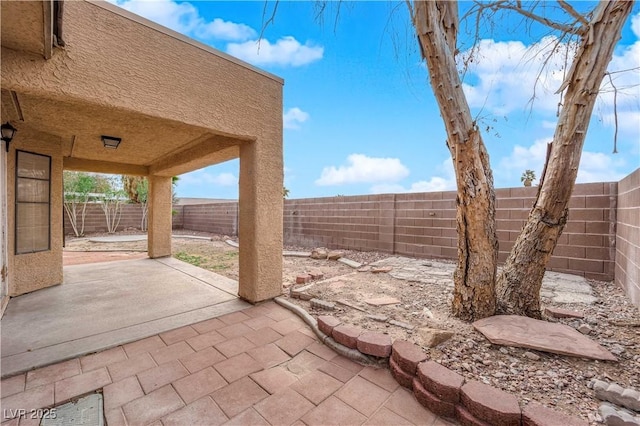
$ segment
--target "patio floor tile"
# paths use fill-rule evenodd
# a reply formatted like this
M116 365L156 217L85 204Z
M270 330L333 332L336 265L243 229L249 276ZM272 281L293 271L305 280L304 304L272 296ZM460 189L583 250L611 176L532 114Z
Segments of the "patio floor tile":
M316 341L308 346L306 350L315 355L325 360L330 360L334 358L336 354L332 349L322 343Z
M226 357L229 358L244 352L255 347L255 345L244 337L236 337L229 340L224 341L215 345L215 348Z
M283 351L274 344L271 343L266 345L256 348L247 351L248 354L262 365L263 368L270 368L280 364L289 360L290 358L288 354Z
M227 325L223 322L217 318L215 318L208 320L204 321L191 325L198 333L202 334L219 329Z
M248 425L257 426L271 426L255 409L249 408L226 423L225 422L224 426L244 426Z
M128 357L131 357L136 354L146 352L150 352L158 349L167 346L158 335L147 338L123 345L124 349Z
M337 398L331 396L308 413L302 417L302 421L308 426L317 425L321 426L329 424L340 425L359 425L365 422L367 418L357 411ZM394 423L378 423L391 425Z
M265 315L278 322L286 319L293 318L297 318L297 316L286 309L285 309L274 303L270 303L268 306L264 306L270 311Z
M183 327L168 331L159 335L166 345L171 345L180 341L182 341L199 334L195 329L189 326Z
M126 360L127 358L126 354L122 347L119 346L114 348L79 358L81 366L83 372L87 372L121 361Z
M268 317L264 316L258 316L250 318L243 323L254 330L258 330L276 324L276 321Z
M37 387L70 377L81 374L80 362L76 359L67 361L41 368L27 372L26 379L26 385L25 389L29 389Z
M370 382L360 377L355 377L339 390L334 395L366 416L371 416L386 400L389 397L390 393Z
M206 425L218 425L225 422L229 419L208 395L170 414L162 419L162 426Z
M0 404L2 406L3 414L6 414L8 418L10 413L16 413L16 410L23 409L29 410L43 408L52 405L54 402L54 384L48 384L21 392L1 399Z
M287 364L288 370L297 375L300 376L317 369L326 362L321 358L306 351L302 351L290 360Z
M169 346L164 347L157 349L150 353L153 358L158 365L160 365L172 360L180 358L194 352L194 351L186 342L182 341Z
M291 389L286 390L272 395L258 403L254 407L258 413L264 417L268 422L274 425L288 425L294 422L303 416L308 412L315 407L314 405L298 393Z
M297 317L287 318L276 323L270 326L274 330L282 335L285 335L291 332L299 329L305 327L305 323Z
M182 399L188 404L194 401L227 385L227 383L218 372L211 367L204 368L205 369L173 382L174 387Z
M229 339L237 337L242 336L250 332L255 331L243 323L235 323L219 329L216 331L225 337L225 338Z
M366 425L376 426L379 425L396 425L400 426L409 425L415 425L403 417L384 407L383 407L375 413L365 424ZM421 425L429 425L432 423L418 423Z
M316 405L319 404L336 391L343 385L343 383L326 374L316 370L304 376L292 385L291 388L295 390Z
M218 363L213 366L225 379L229 383L233 382L252 373L262 370L261 365L255 360L245 353L243 353Z
M0 397L5 397L24 391L25 389L26 374L23 373L0 381Z
M269 327L266 327L261 329L252 331L248 333L243 336L257 346L262 346L275 341L284 337Z
M239 311L227 314L217 317L223 322L229 325L242 322L247 320L251 318L251 317L240 311Z
M346 382L353 378L357 373L342 367L332 362L327 361L317 369L333 377L342 382Z
M156 366L156 363L148 353L140 353L132 356L127 360L115 363L107 366L109 372L113 381L119 381L127 377L129 377Z
M185 405L183 401L175 391L172 386L167 385L143 397L139 398L124 405L123 410L129 425L145 425L163 417L181 408Z
M198 351L203 349L207 347L210 347L218 343L225 341L225 336L220 335L217 331L213 330L206 333L196 336L190 338L186 341L194 350Z
M297 381L296 376L285 369L281 367L275 367L255 373L250 376L253 380L269 393L273 394L281 390L286 388Z
M368 380L386 390L392 392L396 390L399 386L398 382L394 379L390 372L387 368L375 368L368 366L363 369L358 375Z
M211 396L228 417L232 418L239 414L259 401L269 396L269 394L252 380L248 377L243 378L224 387L212 393Z
M145 395L168 384L188 375L189 373L185 367L177 360L174 360L158 366L144 371L137 375Z
M330 360L333 363L348 370L357 374L365 367L348 359L339 355Z
M104 406L105 411L115 408L141 397L145 395L138 380L136 377L132 376L108 385L103 388Z
M67 401L71 399L85 394L101 388L111 383L111 379L105 367L86 373L61 380L55 383L55 402L58 403Z
M315 341L305 334L304 334L297 331L293 331L286 335L282 338L276 341L275 344L291 356L295 356Z
M115 409L105 410L104 413L107 425L110 426L127 426L127 424L124 413L121 408L113 408Z
M188 369L190 373L194 373L205 368L215 364L226 359L226 357L212 347L208 347L199 351L180 358L181 363Z
M243 310L244 313L249 316L253 318L258 317L265 316L271 311L262 305L256 305L258 306L253 306L247 309Z
M429 425L436 421L437 416L424 408L416 399L412 393L403 388L398 388L384 405L384 407L407 419L414 424L425 425Z

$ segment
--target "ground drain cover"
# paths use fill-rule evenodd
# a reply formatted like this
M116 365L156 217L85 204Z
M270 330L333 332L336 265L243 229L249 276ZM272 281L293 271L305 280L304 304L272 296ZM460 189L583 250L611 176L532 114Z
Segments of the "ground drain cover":
M73 402L69 403L53 408L41 422L40 426L104 426L103 403L103 399L102 394L92 394Z

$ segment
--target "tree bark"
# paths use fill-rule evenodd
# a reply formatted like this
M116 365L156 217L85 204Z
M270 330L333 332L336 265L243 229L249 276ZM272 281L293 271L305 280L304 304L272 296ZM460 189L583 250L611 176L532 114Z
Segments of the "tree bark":
M569 201L574 187L583 146L595 101L615 47L621 36L621 29L632 9L633 1L601 1L597 7L586 31L582 32L580 46L568 75L559 91L567 90L554 136L550 153L534 205L523 230L517 239L497 283L498 309L500 313L540 317L540 290L546 266L567 221Z
M480 133L472 117L462 87L455 60L458 25L457 3L452 1L414 1L412 19L417 34L423 57L426 61L430 77L430 83L435 94L448 136L446 143L452 155L456 177L457 190L458 263L454 276L454 294L452 309L454 315L465 320L474 320L493 315L496 307L495 282L497 262L498 242L495 227L495 196L489 158Z

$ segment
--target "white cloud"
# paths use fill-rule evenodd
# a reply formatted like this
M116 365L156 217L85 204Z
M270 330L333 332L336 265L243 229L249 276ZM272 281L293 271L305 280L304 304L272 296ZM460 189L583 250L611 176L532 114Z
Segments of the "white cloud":
M322 59L324 51L323 47L314 45L307 41L304 45L291 36L286 36L279 39L273 45L269 40L263 39L256 41L252 40L241 43L229 43L227 47L227 53L258 66L270 65L289 66L301 66Z
M215 18L212 22L202 25L197 30L197 34L202 37L205 38L211 37L222 40L246 40L256 36L256 31L252 28L244 24L240 24L228 21L225 21L219 18Z
M640 13L639 13L631 18L631 27L633 32L636 36L636 37L640 38Z
M370 188L370 192L375 194L386 193L404 193L427 192L436 192L456 189L456 181L451 156L435 168L435 172L439 175L431 177L429 180L421 180L413 183L407 188L399 184L389 184L385 183L374 185Z
M567 44L561 44L557 47L556 37L549 36L528 47L519 41L502 41L498 42L489 39L481 40L474 61L470 64L467 73L475 83L464 82L463 87L471 108L484 108L495 114L503 115L517 109L524 110L531 99L535 95L533 107L537 110L556 111L560 97L554 93L562 83L566 54L572 55L572 49L567 49ZM539 72L545 60L553 52L544 72ZM469 52L462 52L461 59L467 57Z
M520 177L524 171L529 169L534 171L537 179L535 183L539 183L546 156L547 144L553 138L537 139L532 145L527 147L519 145L514 146L510 155L499 160L499 169L494 169L506 186L520 186ZM617 181L624 177L624 173L619 172L625 164L625 159L600 152L583 151L576 181L577 183Z
M238 178L232 173L225 172L217 174L212 174L202 170L195 171L185 174L180 177L180 183L183 183L193 185L205 185L228 186L238 185Z
M371 157L361 154L350 154L347 159L348 165L337 167L334 166L326 167L322 170L321 177L315 181L316 185L322 186L339 185L353 183L385 183L396 182L408 176L409 172L408 168L404 166L398 158L385 158Z
M301 123L303 123L308 120L310 114L296 107L292 107L283 114L283 125L285 129L298 129Z
M198 9L188 2L178 2L171 0L108 0L129 11L183 34L193 35L207 39L212 38L223 40L243 41L256 36L255 30L244 24L240 24L216 18L212 21L208 21L200 15Z

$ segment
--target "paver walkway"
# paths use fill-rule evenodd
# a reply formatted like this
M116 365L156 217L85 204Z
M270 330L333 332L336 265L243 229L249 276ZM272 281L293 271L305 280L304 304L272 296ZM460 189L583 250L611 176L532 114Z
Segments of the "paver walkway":
M31 410L58 405L98 389L103 389L105 414L108 425L206 425L227 424L250 425L323 425L330 424L425 425L449 425L419 404L410 392L398 385L387 370L361 366L335 353L319 342L313 333L296 315L270 301L264 304L184 327L101 352L67 361L2 380L0 386L2 411L5 417L21 408ZM2 426L37 424L31 419L5 421Z

